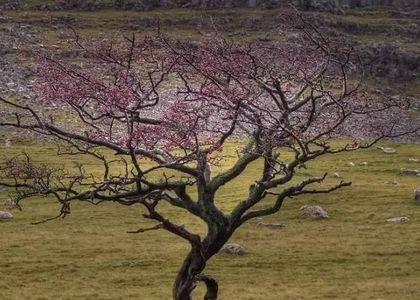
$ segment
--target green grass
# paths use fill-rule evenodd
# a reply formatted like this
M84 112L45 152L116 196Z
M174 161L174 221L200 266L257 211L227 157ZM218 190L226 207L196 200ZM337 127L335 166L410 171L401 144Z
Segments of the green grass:
M278 231L255 226L258 220L245 225L230 240L248 247L248 254L236 257L217 255L209 263L207 272L220 279L221 299L263 299L267 300L292 299L420 299L420 208L413 204L413 189L420 186L420 177L401 176L397 173L401 167L420 168L419 163L408 163L408 157L420 158L420 146L409 144L390 144L397 149L397 154L387 155L375 149L329 157L308 165L309 170L301 170L300 178L308 175L339 172L342 177L353 182L352 187L327 195L302 197L287 201L278 214L263 219L264 222L280 222L287 225ZM36 226L29 224L57 214L59 207L51 198L25 201L22 212L14 211L14 221L0 223L0 299L12 300L31 299L170 299L171 287L175 275L188 249L185 242L164 231L156 231L135 235L125 232L153 224L141 217L142 207L123 207L113 204L94 206L78 203L72 204L72 214L65 219ZM141 30L142 20L159 17L163 25L162 29L181 37L201 38L196 26L186 21L200 18L201 12L181 10L138 12L104 10L97 12L6 12L13 20L0 26L11 29L18 23L34 26L47 47L56 44L63 49L68 46L61 39L71 36L66 28L53 28L49 20L64 16L74 17L74 23L82 37L115 36ZM245 31L241 26L246 19L255 19L259 29L245 32L247 37L254 38L266 30L280 10L228 10L205 12L233 22L227 24L230 33ZM79 159L88 164L93 172L100 172L100 166L84 158L65 161L53 155L54 149L48 145L19 143L8 149L0 147L0 159L26 151L34 154L35 160L70 169ZM260 166L257 162L235 181L223 187L217 197L217 205L227 211L247 195L249 183L253 182ZM384 12L370 15L354 14L327 17L382 28L400 23L400 19L388 18ZM171 207L161 209L166 216L194 231L202 233L206 230L199 220ZM330 220L318 221L298 218L298 208L305 204L321 204L329 210ZM362 33L356 38L371 43L390 38L385 33ZM225 150L226 157L221 168L213 168L216 172L230 164L237 144L231 142ZM386 217L408 215L412 221L402 224L386 223ZM418 94L418 85L400 86L402 91L414 96ZM419 48L416 41L401 42L401 47ZM396 179L401 184L395 187L385 183ZM8 198L5 192L0 191L0 202ZM356 162L355 168L348 165L350 161ZM366 160L369 166L360 166ZM203 292L200 286L197 295ZM261 204L268 205L269 199Z
M248 247L248 254L236 257L217 255L209 262L208 271L220 280L221 299L420 299L420 207L413 205L413 189L420 186L419 177L400 176L397 171L402 167L418 168L420 164L407 162L409 157L419 157L420 146L411 144L390 144L397 149L397 154L387 155L375 149L325 158L308 166L301 175L339 172L341 176L354 182L351 187L328 195L302 197L287 201L279 214L264 218L264 222L281 222L287 226L279 230L260 228L253 222L246 224L230 240ZM189 247L182 240L164 231L156 231L133 235L125 232L152 224L141 218L141 207L124 207L113 204L94 206L78 203L73 205L72 214L65 219L34 226L29 223L57 214L59 206L51 199L34 199L25 203L23 212L15 211L14 221L0 223L0 281L1 299L13 300L32 299L170 299L172 281ZM226 211L247 194L247 183L253 182L260 165L257 161L236 180L223 188L217 198L217 204ZM36 160L69 168L71 164L53 156L54 149L49 146L26 143L0 150L0 157L15 155L23 150L34 153ZM298 208L305 204L321 204L329 210L330 220L320 221L298 218ZM204 228L200 221L170 207L162 207L166 216L194 231L203 232ZM386 217L408 215L412 221L402 224L387 223ZM230 164L236 144L231 142L225 150L226 159L222 168ZM396 180L401 184L396 187L385 184L390 180ZM83 159L94 171L100 167ZM369 166L357 165L366 160ZM350 161L356 163L355 167L348 166ZM2 193L0 200L6 199L7 195ZM196 295L203 293L200 286Z

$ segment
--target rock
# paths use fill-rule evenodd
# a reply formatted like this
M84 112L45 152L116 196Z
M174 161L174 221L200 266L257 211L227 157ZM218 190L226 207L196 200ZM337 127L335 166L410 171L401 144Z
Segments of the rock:
M320 11L333 13L340 14L344 14L344 11L340 4L341 3L337 0L307 0L309 1L305 1L300 5L306 10Z
M264 227L272 229L279 229L285 227L285 225L280 223L269 223L259 222L258 221L257 226Z
M9 200L5 200L1 205L1 206L5 207L5 208L10 210L13 209L17 209L21 210L21 209L20 205L16 203L17 202L12 199L7 199Z
M417 188L414 192L414 198L415 204L420 205L420 188Z
M4 143L4 147L6 148L10 148L11 146L11 141L8 139L6 139Z
M395 180L390 180L392 181L387 181L386 184L389 185L395 186L399 186L399 182L398 182Z
M0 1L0 9L9 10L21 10L23 6L23 1L17 0L10 0L6 1Z
M349 165L352 167L356 165L352 162L349 162Z
M396 150L390 147L384 147L378 146L377 148L381 150L385 153L387 154L391 154L396 153Z
M268 33L265 34L258 37L259 42L260 41L265 42L271 41L270 34Z
M419 160L420 159L412 158L408 158L408 161L411 162L418 162Z
M316 205L317 206L313 206L303 205L299 210L301 216L304 217L308 217L318 219L325 219L329 218L327 211L320 206Z
M385 221L389 222L402 223L407 222L411 219L410 218L405 216L400 216L402 217L395 217L389 218Z
M400 170L400 174L403 175L418 175L420 174L420 170L418 169L413 169L401 168Z
M341 178L340 174L337 172L333 174L333 177L337 178Z
M360 163L360 165L365 166L369 165L367 164L369 163L365 161L365 162Z
M222 247L219 251L219 253L223 253L233 255L242 255L246 253L247 252L245 247L241 245L232 243L231 244L227 244Z
M4 211L0 211L0 221L9 220L13 218L13 215L9 212Z
M8 199L4 201L3 204L5 206L15 206L16 204L16 202L15 201L11 199Z

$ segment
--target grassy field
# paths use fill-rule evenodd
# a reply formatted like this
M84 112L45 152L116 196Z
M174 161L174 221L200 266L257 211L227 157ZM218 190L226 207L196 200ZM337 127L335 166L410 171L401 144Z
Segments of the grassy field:
M309 170L301 170L300 179L311 174L318 175L337 172L344 178L353 182L353 186L328 195L302 197L288 200L278 214L246 224L230 240L247 247L248 253L242 256L216 255L209 263L207 272L220 280L220 300L339 299L368 299L379 300L420 299L420 206L414 206L413 189L420 187L420 177L399 175L400 167L420 168L420 163L409 162L408 157L420 158L420 144L390 144L398 153L388 155L374 149L324 158L308 165ZM92 205L77 203L72 204L72 214L66 218L35 226L30 223L58 214L59 207L51 198L36 198L23 203L23 211L13 210L14 220L0 223L0 300L101 299L113 300L124 299L158 300L171 298L171 286L176 273L188 250L188 244L165 231L154 231L137 235L125 232L153 224L142 218L142 207L124 207L113 204ZM11 32L28 31L34 44L24 43L10 54L18 58L19 63L31 64L33 57L32 51L40 48L66 50L68 45L65 40L73 36L66 24L75 27L82 38L121 37L121 33L156 31L156 19L160 20L163 31L174 36L187 39L199 39L213 31L210 15L227 36L237 39L279 38L275 31L277 17L282 13L281 9L269 10L229 10L204 12L181 10L142 12L104 10L96 12L67 11L61 12L24 11L3 13L8 17L0 22L0 31ZM366 44L391 41L402 48L419 53L420 45L417 38L402 35L395 39L398 29L416 21L405 17L394 17L383 11L368 13L351 11L344 15L325 14L328 25ZM28 142L13 142L13 148L4 148L0 136L0 161L25 151L34 155L35 160L70 169L80 159L94 172L100 172L100 166L84 158L63 159L54 156L55 149L47 144L35 144ZM227 211L248 194L248 185L254 181L261 164L257 161L239 178L222 189L218 196L217 205ZM165 206L162 210L165 216L193 231L203 233L205 229L201 221L173 208ZM330 220L300 219L298 210L304 204L320 204L329 211ZM408 95L418 96L420 87L417 82L406 84L372 82L371 86L390 87ZM216 172L229 166L238 144L233 142L224 151L226 158ZM269 229L256 226L258 221L282 223L286 226L280 229ZM406 223L388 223L385 219L396 216L408 216L411 220ZM5 191L0 190L0 203L9 198ZM357 23L363 30L351 32ZM202 287L198 287L197 296L203 293ZM395 180L399 185L388 184Z
M389 144L397 150L396 154L385 154L375 149L325 158L311 165L301 175L339 172L342 177L353 181L352 187L327 195L302 197L287 201L279 214L263 219L264 222L284 222L285 227L277 230L258 227L255 222L247 224L232 237L231 242L242 244L249 250L244 256L217 255L209 262L208 271L220 280L221 299L263 299L267 300L290 299L420 299L420 207L413 205L413 189L420 186L419 177L398 175L401 167L419 168L419 163L409 162L408 157L420 157L420 146L411 144ZM188 249L183 241L164 231L154 231L141 234L129 234L125 232L151 223L141 218L142 209L138 206L129 208L111 204L95 206L77 203L73 205L72 213L68 218L34 226L29 223L57 214L59 206L51 199L33 199L24 203L22 212L14 211L15 217L12 221L0 223L0 299L12 300L35 299L170 299L172 281ZM247 194L247 183L252 182L260 166L257 161L243 175L219 192L217 205L227 210ZM0 159L25 151L34 153L36 160L68 168L72 163L52 156L54 150L51 146L26 143L0 149ZM166 216L194 231L203 232L204 228L200 221L170 207L161 209ZM320 204L327 208L331 219L322 221L299 218L298 208L305 204ZM395 216L408 216L412 219L406 223L388 223L385 219ZM225 155L230 158L238 144L232 142L225 150ZM93 170L100 168L92 162L86 161ZM397 187L386 183L394 180L400 183ZM0 191L0 202L8 197ZM222 167L226 167L231 161L227 159ZM367 166L360 165L365 161L369 162ZM349 166L351 160L356 166ZM199 287L197 294L203 293Z

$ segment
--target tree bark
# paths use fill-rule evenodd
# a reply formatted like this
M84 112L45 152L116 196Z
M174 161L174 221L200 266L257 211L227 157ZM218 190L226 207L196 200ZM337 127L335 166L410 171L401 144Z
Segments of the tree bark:
M187 256L182 265L178 273L173 286L173 300L193 300L191 295L195 287L196 287L197 277L204 270L206 262L199 248L194 246L190 252Z
M206 285L207 290L205 296L204 295L204 300L216 300L218 296L218 283L216 279L210 276L202 274L200 274L197 278L198 281L201 281L205 283Z
M188 255L184 261L178 273L173 286L173 300L192 300L192 293L196 286L199 281L203 282L206 286L207 290L203 300L216 300L218 296L218 283L216 279L210 276L203 274L202 273L206 265L207 260L201 251L193 248Z

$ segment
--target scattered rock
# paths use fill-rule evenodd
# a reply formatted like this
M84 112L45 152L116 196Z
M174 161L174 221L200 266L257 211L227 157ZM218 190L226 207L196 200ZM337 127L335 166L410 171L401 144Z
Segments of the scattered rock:
M344 11L338 1L334 0L310 0L308 1L304 1L302 5L302 7L306 10L320 11L324 12L328 12L336 14L344 14Z
M268 33L265 34L258 37L259 41L266 42L271 41L270 34Z
M378 146L377 148L381 150L385 153L387 154L391 154L396 153L396 150L390 147L384 147Z
M410 218L405 216L400 216L402 217L395 217L389 218L385 221L389 222L402 223L407 222L411 219Z
M400 170L400 174L403 175L413 175L415 176L420 174L420 170L418 169L413 169L401 168Z
M10 148L11 146L11 141L8 139L6 139L4 143L4 147L6 148Z
M349 162L349 164L352 168L353 167L356 165L352 162Z
M417 188L414 192L414 198L415 204L416 204L420 205L420 188Z
M223 253L233 255L242 255L246 253L247 251L245 247L241 245L232 243L231 244L227 244L222 247L219 251L219 253Z
M316 205L317 206L313 206L303 205L299 210L301 216L304 217L308 217L318 219L325 219L329 218L328 214L326 210L320 206Z
M419 160L420 159L412 158L408 158L408 161L411 162L418 162Z
M21 209L20 205L16 203L17 202L12 199L8 199L6 200L2 203L1 203L0 207L2 206L9 210L13 209L17 209L21 210Z
M271 223L259 222L258 221L257 226L264 227L272 229L279 229L285 227L285 225L280 223Z
M399 186L399 182L398 182L395 180L390 180L392 181L387 181L386 184L389 185L395 186Z
M4 211L0 211L0 221L9 220L13 218L13 216L10 212Z
M15 206L16 204L16 202L15 201L11 199L8 199L6 200L2 203L4 207L5 206Z

